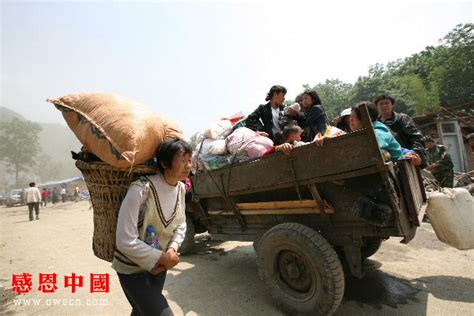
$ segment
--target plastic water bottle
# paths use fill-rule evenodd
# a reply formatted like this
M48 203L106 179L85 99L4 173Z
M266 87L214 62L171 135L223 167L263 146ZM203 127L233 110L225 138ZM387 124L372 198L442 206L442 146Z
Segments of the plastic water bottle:
M144 238L144 242L151 246L157 249L159 249L161 248L156 234L154 226L150 225L148 227L147 225L145 236Z

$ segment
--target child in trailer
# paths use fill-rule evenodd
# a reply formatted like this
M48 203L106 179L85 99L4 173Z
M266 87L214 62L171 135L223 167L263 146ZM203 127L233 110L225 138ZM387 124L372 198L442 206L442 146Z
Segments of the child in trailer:
M333 126L327 126L324 137L319 132L315 137L312 142L306 142L302 141L302 137L303 129L297 125L289 125L284 128L282 132L275 135L276 140L275 143L276 146L272 149L270 149L263 155L267 155L276 151L283 151L288 154L294 148L310 144L315 142L318 146L322 146L324 142L324 139L339 136L345 134L345 132ZM289 144L292 147L288 147Z
M294 148L304 145L309 144L301 141L301 135L303 131L298 125L287 125L283 130L283 131L275 134L275 141L274 145L266 150L263 154L264 157L275 152L281 151L288 156Z
M157 152L158 167L161 172L155 175L144 177L132 183L122 203L118 217L116 239L116 248L112 264L112 268L116 270L123 290L132 308L131 315L157 315L168 316L173 314L166 299L162 293L167 271L179 263L179 255L178 250L184 239L186 230L185 207L185 185L181 181L185 180L191 172L192 162L192 149L189 144L181 140L172 140L162 143Z
M278 145L287 143L293 145L294 147L298 147L304 145L309 144L309 143L301 141L301 134L303 133L303 129L297 125L292 124L284 127L282 132L276 134L275 139L275 145Z

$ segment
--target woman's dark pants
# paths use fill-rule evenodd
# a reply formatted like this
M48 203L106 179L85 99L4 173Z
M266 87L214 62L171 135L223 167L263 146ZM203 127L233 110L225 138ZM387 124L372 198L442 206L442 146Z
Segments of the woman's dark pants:
M167 301L162 292L166 277L166 271L155 276L148 272L143 272L131 274L125 274L117 273L123 290L132 308L131 316L172 316L173 314L169 306Z

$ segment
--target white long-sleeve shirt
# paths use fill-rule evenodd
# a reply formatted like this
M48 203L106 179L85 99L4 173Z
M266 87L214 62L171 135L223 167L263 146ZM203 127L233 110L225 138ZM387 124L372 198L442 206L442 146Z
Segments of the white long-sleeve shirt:
M156 249L147 244L139 238L138 222L139 220L139 211L151 194L153 194L153 190L144 188L144 186L135 183L131 185L122 203L118 217L116 239L116 248L129 259L145 270L150 271L162 255L163 251L171 247L177 250L183 241L186 233L186 222L184 214L185 210L185 193L184 184L179 183L175 186L171 186L165 182L162 174L158 174L148 177L156 191L164 222L170 221L169 226L165 230L172 230L172 236L170 240L162 244L163 250ZM178 216L174 213L178 194L182 194L179 198L180 203L177 207L178 212L182 212ZM158 236L164 232L157 231Z
M26 203L36 203L41 202L41 193L37 187L30 187L24 190L25 198Z

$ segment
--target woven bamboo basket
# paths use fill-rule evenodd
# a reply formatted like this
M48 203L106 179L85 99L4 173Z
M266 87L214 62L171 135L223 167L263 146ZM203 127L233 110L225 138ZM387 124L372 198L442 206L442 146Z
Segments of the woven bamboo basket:
M117 220L120 207L123 200L132 181L143 175L156 173L157 169L150 167L141 165L133 167L132 171L128 170L118 169L102 162L87 162L76 160L76 167L81 171L83 175L90 194L93 210L93 221L94 225L92 249L94 253L98 258L111 262L114 256Z

